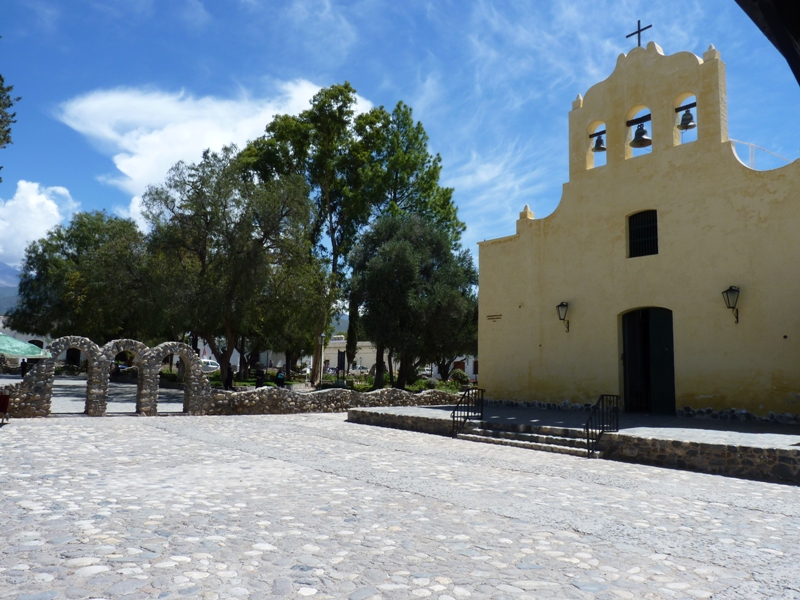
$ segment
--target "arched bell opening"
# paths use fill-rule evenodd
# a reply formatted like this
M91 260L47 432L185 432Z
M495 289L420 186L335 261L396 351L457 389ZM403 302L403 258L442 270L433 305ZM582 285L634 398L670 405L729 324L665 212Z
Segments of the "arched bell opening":
M651 120L651 114L649 108L639 105L631 109L628 113L626 124L628 130L626 139L625 152L625 158L631 158L640 156L652 153Z
M605 166L607 162L606 133L606 126L604 122L600 121L594 121L589 125L588 130L587 169L591 169Z
M673 145L676 146L696 141L698 139L697 116L697 103L695 94L691 92L684 92L676 97L674 103L675 116L673 132Z

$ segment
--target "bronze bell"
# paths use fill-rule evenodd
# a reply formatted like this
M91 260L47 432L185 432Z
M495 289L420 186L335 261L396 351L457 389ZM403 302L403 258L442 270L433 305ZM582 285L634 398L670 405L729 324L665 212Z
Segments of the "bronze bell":
M685 131L696 127L696 123L694 121L693 116L690 110L691 109L687 109L682 116L680 124L678 126L679 131Z
M594 146L592 148L592 152L606 152L606 147L603 140L602 135L597 135Z
M647 136L647 131L644 127L644 123L640 123L637 127L635 133L634 138L629 145L634 148L643 148L648 147L652 145L652 139Z

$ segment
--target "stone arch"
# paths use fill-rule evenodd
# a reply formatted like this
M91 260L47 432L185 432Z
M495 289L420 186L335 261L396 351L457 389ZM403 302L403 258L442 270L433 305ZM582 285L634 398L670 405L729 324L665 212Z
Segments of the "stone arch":
M156 366L155 379L153 374L154 364L152 358L152 350L142 342L131 339L119 339L110 341L102 348L102 352L109 365L113 363L117 355L122 352L131 352L136 358L135 362L138 368L136 407L136 413L146 415L157 415L157 390L158 382L157 377L158 371Z
M153 366L153 378L157 397L158 383L158 374L162 360L171 354L177 354L186 365L186 376L183 412L193 414L198 414L202 411L205 401L210 397L211 389L210 383L202 372L202 367L200 359L191 346L178 342L164 342L151 350L151 359Z
M87 383L87 395L85 409L85 413L90 416L103 416L106 411L108 393L109 369L110 363L98 345L87 338L76 336L66 336L52 341L46 349L51 353L51 358L46 359L47 371L47 379L50 383L48 394L52 396L52 383L55 367L55 362L60 355L67 350L73 348L80 350L86 355L88 364Z

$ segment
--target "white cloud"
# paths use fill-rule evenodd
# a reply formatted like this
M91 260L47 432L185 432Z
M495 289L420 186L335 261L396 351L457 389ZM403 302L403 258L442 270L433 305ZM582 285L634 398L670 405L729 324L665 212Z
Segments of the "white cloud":
M184 92L172 93L152 89L122 88L95 91L72 99L61 105L58 118L70 127L90 139L103 152L111 156L118 172L100 175L100 179L133 195L130 206L116 211L141 223L140 198L147 186L163 181L168 169L178 161L198 162L204 149L219 150L222 146L234 143L241 147L248 141L262 135L266 124L277 114L297 114L308 107L308 101L321 88L305 79L281 83L275 96L267 98L255 98L243 92L238 98L196 97ZM367 110L372 106L370 102L358 97L357 111Z
M24 254L24 250L29 243L44 237L48 231L72 215L78 207L67 189L62 187L44 187L37 183L20 180L14 196L8 200L0 199L0 262L16 265L20 263Z
M149 227L143 213L142 197L138 195L132 198L128 207L115 207L114 212L120 217L132 219L142 231L147 231Z

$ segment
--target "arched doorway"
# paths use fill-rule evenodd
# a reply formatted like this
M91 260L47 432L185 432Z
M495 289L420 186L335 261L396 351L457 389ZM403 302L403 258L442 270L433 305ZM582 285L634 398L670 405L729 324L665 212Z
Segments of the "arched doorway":
M657 307L648 307L631 311L622 315L623 367L623 394L626 412L641 412L676 415L674 372L673 318L670 310Z

